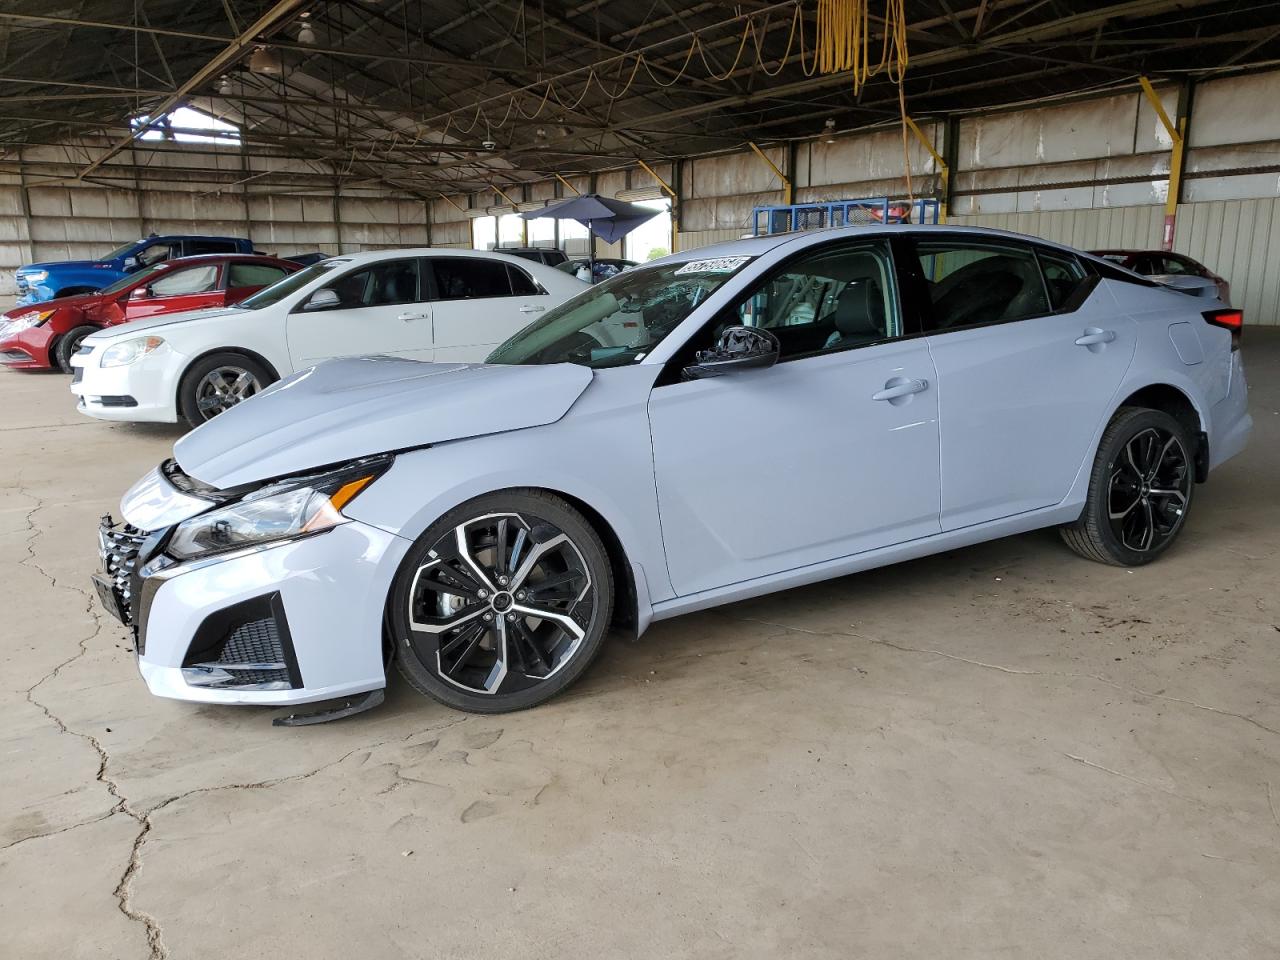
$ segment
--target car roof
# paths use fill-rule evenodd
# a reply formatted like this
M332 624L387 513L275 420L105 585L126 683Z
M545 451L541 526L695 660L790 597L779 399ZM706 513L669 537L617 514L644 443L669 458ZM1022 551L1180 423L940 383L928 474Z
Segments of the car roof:
M292 269L300 269L300 264L268 254L242 253L229 253L202 254L169 259L160 262L155 266L166 267L179 264L185 266L227 260L264 262L273 265L283 266Z
M531 268L555 270L539 262L496 251L484 251L467 248L443 248L421 247L389 249L334 255L321 262L342 263L356 265L406 257L464 257L494 260L514 265L526 270Z

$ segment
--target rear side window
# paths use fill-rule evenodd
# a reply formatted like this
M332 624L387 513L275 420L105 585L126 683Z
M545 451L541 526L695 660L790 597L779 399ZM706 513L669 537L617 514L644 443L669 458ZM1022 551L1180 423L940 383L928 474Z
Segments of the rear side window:
M229 266L229 277L227 286L232 288L256 286L266 286L277 281L286 275L286 271L281 268L264 264L233 262Z
M1090 284L1090 277L1076 257L1060 251L1038 250L1037 254L1043 274L1051 305L1054 311L1064 310L1078 303L1085 287Z
M168 271L150 283L148 287L152 295L157 297L193 294L214 291L217 285L218 269L217 264L206 264L183 269Z
M236 252L239 246L233 241L210 239L194 239L187 242L188 255L201 255Z
M513 295L512 281L505 262L475 258L433 257L428 261L434 269L437 299L448 300L505 297Z
M927 241L914 244L932 311L925 329L936 331L1018 320L1048 314L1051 310L1045 286L1035 254L1031 248L1017 244L979 244L962 242Z

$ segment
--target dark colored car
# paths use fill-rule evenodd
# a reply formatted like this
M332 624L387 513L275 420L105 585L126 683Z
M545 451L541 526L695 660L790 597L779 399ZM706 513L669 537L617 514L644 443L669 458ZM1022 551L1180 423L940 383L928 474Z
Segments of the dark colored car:
M191 256L254 252L251 241L242 238L191 236L152 236L127 243L96 260L47 262L20 266L15 275L19 305L31 305L56 299L100 290L121 280L126 276L160 262Z
M1230 305L1230 285L1228 281L1197 261L1185 255L1168 251L1118 250L1096 250L1090 252L1144 276L1194 276L1209 280L1217 286L1219 299L1225 304Z
M618 258L596 258L592 260L586 257L577 257L572 259L568 259L558 264L556 268L585 280L585 276L581 275L583 270L590 264L592 265L592 283L597 283L609 278L625 270L638 265L637 261Z
M513 248L497 247L494 252L515 256L552 266L557 267L565 263L568 258L564 252L556 248L522 247Z
M163 262L128 275L98 292L62 298L15 308L0 316L0 364L16 369L44 369L56 367L70 373L70 359L86 336L105 327L148 316L232 304L302 268L297 263L264 255L227 254L192 257Z

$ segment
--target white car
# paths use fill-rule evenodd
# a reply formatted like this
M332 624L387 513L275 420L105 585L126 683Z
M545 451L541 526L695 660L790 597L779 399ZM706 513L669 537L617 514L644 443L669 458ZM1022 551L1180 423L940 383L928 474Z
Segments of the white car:
M588 288L586 284L551 267L503 254L467 250L413 249L344 255L321 261L262 290L233 307L162 315L111 327L87 337L72 361L74 376L71 388L83 413L104 420L176 422L181 418L196 426L286 376L329 359L359 355L387 355L425 361L478 361L540 314Z

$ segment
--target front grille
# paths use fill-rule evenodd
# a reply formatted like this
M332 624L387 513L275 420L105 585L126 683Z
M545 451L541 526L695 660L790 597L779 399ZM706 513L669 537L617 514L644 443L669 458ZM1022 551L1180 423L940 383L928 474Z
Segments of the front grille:
M105 525L100 528L99 541L103 572L111 579L114 592L126 617L126 624L137 630L136 594L134 588L136 581L135 572L139 562L139 556L146 534L130 524L122 523L112 526Z

